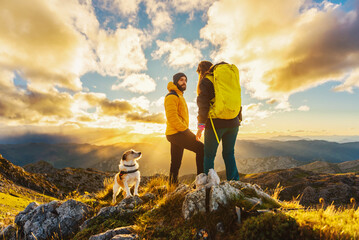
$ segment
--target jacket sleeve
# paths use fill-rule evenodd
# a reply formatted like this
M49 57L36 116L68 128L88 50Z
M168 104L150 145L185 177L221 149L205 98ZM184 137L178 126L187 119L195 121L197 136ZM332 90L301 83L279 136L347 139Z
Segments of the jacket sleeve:
M165 107L166 117L169 125L174 128L178 131L185 131L187 128L186 124L181 120L178 113L179 97L178 97L174 95L170 95L166 97L165 98Z
M209 80L206 78L201 81L201 82L199 86L200 93L197 98L198 111L198 115L197 117L198 123L202 123L205 124L208 118L208 114L210 107L210 102L215 96L213 83Z

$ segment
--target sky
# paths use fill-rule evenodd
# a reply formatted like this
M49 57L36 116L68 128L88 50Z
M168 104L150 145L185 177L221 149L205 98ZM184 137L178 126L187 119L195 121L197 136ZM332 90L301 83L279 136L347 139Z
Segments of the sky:
M348 141L359 140L359 0L327 1L297 0L171 0L31 0L0 0L0 142L5 143L37 136L38 140L51 141L51 135L63 141L103 145L124 142L154 141L158 138L164 138L165 126L164 97L167 93L167 84L176 72L184 72L188 78L188 85L184 95L190 112L190 129L196 132L197 120L196 89L198 79L196 69L199 61L206 60L216 63L223 61L234 64L239 68L242 91L243 119L238 138L242 139L284 137L294 137Z

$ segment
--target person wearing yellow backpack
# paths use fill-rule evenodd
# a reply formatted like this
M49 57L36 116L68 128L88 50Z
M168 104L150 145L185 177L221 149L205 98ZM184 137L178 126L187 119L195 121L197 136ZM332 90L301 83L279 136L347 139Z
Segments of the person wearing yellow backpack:
M196 136L197 141L200 141L204 129L204 173L208 174L209 169L214 168L214 161L219 143L221 140L223 148L222 155L225 163L227 180L239 180L239 175L235 160L234 149L241 120L242 120L241 91L237 66L223 62L215 65L208 61L203 61L199 63L197 70L199 77L197 88L198 122L198 130Z

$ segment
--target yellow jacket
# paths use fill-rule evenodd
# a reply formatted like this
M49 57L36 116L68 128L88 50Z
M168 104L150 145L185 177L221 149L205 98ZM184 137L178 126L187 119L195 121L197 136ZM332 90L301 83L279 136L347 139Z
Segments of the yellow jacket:
M185 100L183 96L183 92L181 92L173 82L168 82L167 88L170 92L174 90L177 93L178 97L175 95L169 95L165 97L164 106L165 106L166 118L167 119L166 135L172 135L179 132L184 131L188 129L189 123L189 118L187 105Z

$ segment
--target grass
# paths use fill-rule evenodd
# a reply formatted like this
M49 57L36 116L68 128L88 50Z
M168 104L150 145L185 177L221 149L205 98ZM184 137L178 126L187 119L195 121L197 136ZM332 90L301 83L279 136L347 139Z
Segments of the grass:
M303 211L305 210L294 211L290 211L286 213L289 216L293 217L301 227L309 227L320 236L320 239L359 239L359 208L350 208L340 207L338 208L332 205L324 209L324 208Z
M76 234L73 239L87 239L91 236L112 229L125 226L134 225L134 229L139 235L140 239L198 239L197 234L202 231L209 235L213 240L220 239L335 239L359 239L359 209L353 205L337 208L333 206L305 209L299 203L300 195L292 200L280 202L282 211L276 212L269 212L255 216L245 218L240 224L236 221L237 217L233 209L235 205L242 204L234 199L230 206L211 213L197 214L187 221L182 217L182 206L185 196L180 194L172 194L176 187L168 184L168 180L163 177L156 177L151 179L139 189L140 197L147 193L153 193L155 198L145 203L135 207L135 214L119 214L108 217L97 218L90 222L89 226ZM50 198L31 197L28 193L21 195L17 192L0 193L0 218L9 219L6 214L11 208L13 216L26 207L29 202L42 200L44 202L54 200ZM104 179L104 189L96 194L87 194L82 195L76 191L69 194L66 198L71 198L91 205L95 209L94 215L103 207L111 206L112 196L112 179ZM276 200L283 188L278 185L276 189L268 190ZM216 229L219 222L223 224L225 232L221 232ZM117 204L124 197L120 195L117 199Z
M40 204L54 200L58 200L57 199L26 189L18 188L16 189L7 189L6 192L0 192L0 225L8 225L13 223L15 217L19 212L24 210L28 204L35 201Z

